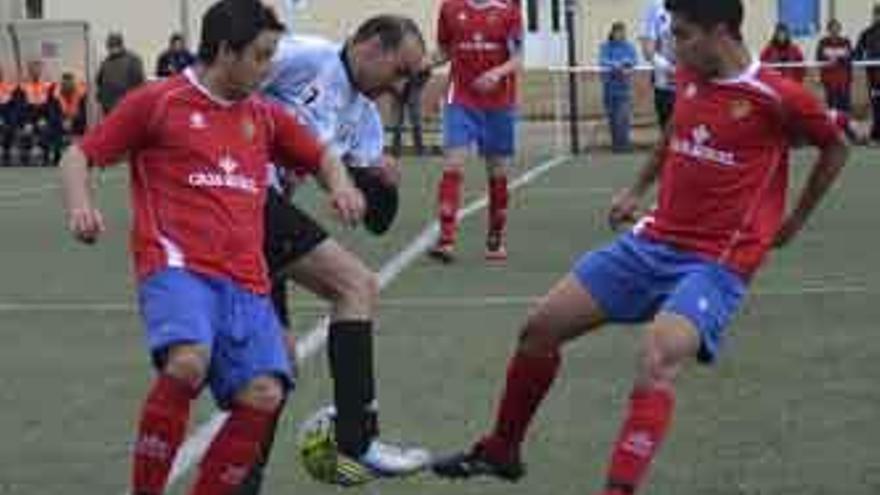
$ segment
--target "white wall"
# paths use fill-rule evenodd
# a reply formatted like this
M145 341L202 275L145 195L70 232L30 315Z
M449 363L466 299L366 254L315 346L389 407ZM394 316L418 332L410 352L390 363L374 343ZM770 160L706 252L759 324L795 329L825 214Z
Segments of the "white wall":
M148 66L152 68L156 54L164 47L171 32L180 30L180 0L46 0L45 12L47 17L59 19L86 19L91 21L96 37L100 42L111 29L124 31L129 46L143 55ZM393 12L411 16L422 26L429 41L433 41L437 13L441 0L305 0L306 9L297 11L292 27L297 31L341 39L364 19L373 14ZM580 56L585 63L595 63L598 46L606 37L612 21L622 20L629 26L631 35L635 35L645 0L580 0L581 23L578 27ZM745 0L747 12L745 33L748 44L756 53L765 44L776 21L776 0ZM838 16L842 21L846 32L854 38L867 25L874 0L836 0ZM196 45L199 32L198 20L213 0L189 0L191 20L188 27L192 36L191 44ZM812 54L816 40L799 40L808 54ZM263 0L280 9L284 0ZM0 0L0 8L8 6L11 0ZM827 11L827 5L833 0L823 0L823 9ZM828 16L823 15L823 24Z

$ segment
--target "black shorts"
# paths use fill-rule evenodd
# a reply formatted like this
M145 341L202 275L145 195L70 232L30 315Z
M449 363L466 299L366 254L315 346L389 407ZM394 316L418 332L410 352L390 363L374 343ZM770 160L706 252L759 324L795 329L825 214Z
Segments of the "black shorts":
M330 236L325 229L306 213L295 206L276 190L270 189L267 195L265 218L265 241L264 250L271 278L275 280L278 273L285 267L311 252Z

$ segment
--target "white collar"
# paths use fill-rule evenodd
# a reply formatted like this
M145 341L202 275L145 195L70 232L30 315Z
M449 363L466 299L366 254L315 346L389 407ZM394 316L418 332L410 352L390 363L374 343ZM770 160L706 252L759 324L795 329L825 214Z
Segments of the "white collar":
M184 76L188 81L191 84L213 102L225 108L233 106L236 102L219 97L214 94L206 87L199 80L195 70L193 67L188 67L183 71Z

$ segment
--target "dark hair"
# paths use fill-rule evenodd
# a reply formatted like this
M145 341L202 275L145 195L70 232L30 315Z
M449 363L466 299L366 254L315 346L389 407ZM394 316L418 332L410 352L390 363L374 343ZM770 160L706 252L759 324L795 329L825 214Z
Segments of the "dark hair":
M422 33L417 23L408 17L393 15L378 15L367 20L360 25L352 38L352 42L358 43L372 39L373 37L378 36L383 50L392 50L398 48L407 36L415 36L423 47L425 46L425 41Z
M176 42L184 42L184 38L182 34L180 33L173 33L170 38L170 43L172 44Z
M201 62L208 64L213 63L223 47L239 54L265 31L283 32L286 28L273 10L258 0L220 0L211 6L202 18L202 26L201 39L198 51L198 57Z
M620 21L615 21L611 26L608 36L608 41L613 41L613 35L615 31L619 29L624 30L626 29L626 26L624 22Z
M742 0L665 0L665 7L670 12L684 17L689 21L706 30L722 25L726 26L732 35L738 39L742 39L741 31L744 15Z
M116 47L120 48L124 47L124 42L123 35L118 32L111 32L108 36L106 42L106 47Z

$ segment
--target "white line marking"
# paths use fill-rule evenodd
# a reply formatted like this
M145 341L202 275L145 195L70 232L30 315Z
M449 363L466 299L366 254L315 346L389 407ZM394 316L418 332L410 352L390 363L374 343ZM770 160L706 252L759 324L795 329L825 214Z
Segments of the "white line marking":
M188 438L179 451L168 480L168 487L173 486L195 463L199 461L226 418L225 413L215 413L208 422L200 426L192 436ZM381 289L385 288L420 256L429 249L439 233L438 222L432 222L403 250L394 256L383 266L378 275ZM297 357L301 363L308 359L322 348L326 341L329 318L325 316L321 318L298 346ZM570 157L559 157L545 162L525 172L510 184L511 190L515 190L531 182L552 169L568 161ZM458 219L463 220L486 207L488 200L486 195L471 203L459 212Z
M0 199L19 198L39 194L50 191L55 190L60 188L60 184L54 183L46 184L40 186L28 187L10 191L0 191Z
M461 308L495 306L515 306L533 303L542 296L536 295L475 295L467 297L463 296L410 297L382 299L381 304L382 309L431 308ZM0 313L64 313L68 312L89 313L115 313L132 314L137 312L137 306L129 303L91 303L58 302L54 303L0 303ZM879 292L867 285L807 285L797 287L770 287L750 291L750 295L761 297L795 297L811 295L856 294L874 293ZM312 332L302 337L298 342L302 349L298 350L300 359L314 353L313 347L320 348L323 343L320 339L320 332ZM319 300L297 303L294 309L302 311L322 311L327 309L328 304ZM315 328L320 324L316 323Z
M46 179L49 183L36 186L30 186L6 191L0 190L0 207L6 207L19 206L28 202L27 200L37 198L45 193L62 189L61 185L55 174L46 175ZM92 181L103 184L121 177L126 177L126 173L108 173L100 170L92 174Z

